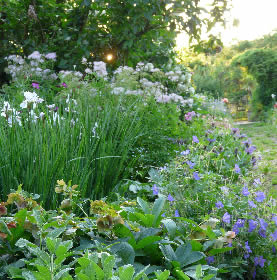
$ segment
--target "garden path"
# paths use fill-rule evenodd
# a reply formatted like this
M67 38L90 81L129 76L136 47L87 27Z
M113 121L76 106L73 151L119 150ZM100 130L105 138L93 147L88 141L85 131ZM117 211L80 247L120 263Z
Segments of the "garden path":
M234 124L239 128L241 132L247 134L248 137L251 138L252 142L257 148L259 156L261 156L261 160L258 166L258 171L265 175L266 183L270 190L270 191L275 198L277 198L277 128L271 125L260 122L238 122Z

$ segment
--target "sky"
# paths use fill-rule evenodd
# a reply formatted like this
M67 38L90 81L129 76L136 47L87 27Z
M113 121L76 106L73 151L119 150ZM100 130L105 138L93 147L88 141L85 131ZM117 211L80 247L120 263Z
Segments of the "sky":
M233 8L230 13L230 15L227 19L229 23L227 25L227 29L221 28L216 28L213 33L214 34L221 33L221 37L224 44L228 46L237 41L246 40L251 40L263 37L263 35L267 34L271 32L275 29L277 30L277 0L233 0ZM177 47L179 48L187 44L186 34L180 34L177 39ZM232 25L234 19L239 19L239 27L233 27Z

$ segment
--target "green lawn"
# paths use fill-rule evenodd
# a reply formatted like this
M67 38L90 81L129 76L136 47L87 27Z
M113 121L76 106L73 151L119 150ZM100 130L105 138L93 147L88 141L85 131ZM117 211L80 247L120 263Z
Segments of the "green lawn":
M242 133L245 133L251 139L253 144L257 147L257 155L262 157L258 165L258 172L259 172L265 175L266 182L274 197L277 198L277 128L267 124L263 123L249 123L237 125Z

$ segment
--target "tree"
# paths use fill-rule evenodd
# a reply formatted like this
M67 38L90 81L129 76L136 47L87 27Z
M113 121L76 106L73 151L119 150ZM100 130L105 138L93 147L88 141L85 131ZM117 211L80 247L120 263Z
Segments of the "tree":
M111 52L118 62L128 64L138 61L144 58L151 58L163 63L171 54L177 32L186 31L192 39L199 40L204 26L209 30L218 22L225 22L223 17L231 2L226 0L212 0L209 12L202 8L199 0L73 0L23 0L19 1L11 0L0 0L1 5L0 12L1 55L3 57L11 52L27 54L36 49L43 51L57 51L59 59L57 66L61 68L68 68L80 61L80 57L93 55L94 59L105 59L106 54Z

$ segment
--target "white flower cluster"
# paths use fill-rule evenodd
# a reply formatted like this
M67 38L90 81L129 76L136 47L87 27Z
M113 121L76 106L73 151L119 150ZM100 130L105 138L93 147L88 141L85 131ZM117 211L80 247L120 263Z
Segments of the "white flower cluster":
M155 66L151 63L146 63L146 64L142 62L139 62L136 66L136 71L139 72L143 71L146 72L150 72L152 73L161 71L160 69L153 67Z
M56 59L56 53L54 53L42 54L37 51L36 50L26 58L21 57L23 56L15 55L11 55L5 58L8 62L8 66L5 71L11 75L13 79L17 79L19 75L23 75L27 77L32 76L37 76L41 77L45 79L57 79L57 75L51 70L47 68L45 68L45 59L51 61L55 61Z
M59 73L62 78L64 78L68 76L68 75L72 75L78 78L82 78L83 76L83 75L81 72L77 71L71 71L65 70L67 71L61 70Z
M195 89L191 85L191 80L192 74L185 71L181 67L177 66L169 71L164 73L161 69L155 68L152 63L146 63L139 62L135 69L127 66L121 66L113 72L112 83L111 85L113 94L127 94L149 96L154 96L158 103L167 103L172 102L187 106L192 107L194 100L189 96L193 96L195 93ZM156 72L160 72L162 77L166 77L175 85L174 92L172 92L172 88L168 88L166 85L159 81L151 81L145 77L145 72L149 76ZM131 80L136 81L136 89L128 89L128 84ZM180 94L187 96L187 98L185 98Z
M12 127L13 122L16 121L21 127L22 125L21 120L20 113L10 106L9 102L5 101L1 110L1 116L5 118L7 121L9 126Z
M84 71L85 73L89 75L94 73L99 77L104 78L106 81L108 74L106 68L106 63L102 61L95 61L92 63L93 62L88 62L87 58L83 57L81 63L87 67ZM93 64L93 68L92 70L92 66Z
M33 109L37 107L35 106L39 103L42 103L44 100L38 96L35 92L31 92L27 91L25 92L24 93L24 98L25 98L21 104L20 105L21 108L23 109L28 108L28 104L32 104L33 105Z
M106 63L105 63L101 61L97 61L93 62L93 72L95 72L99 77L106 78L106 77L108 74L106 70Z

